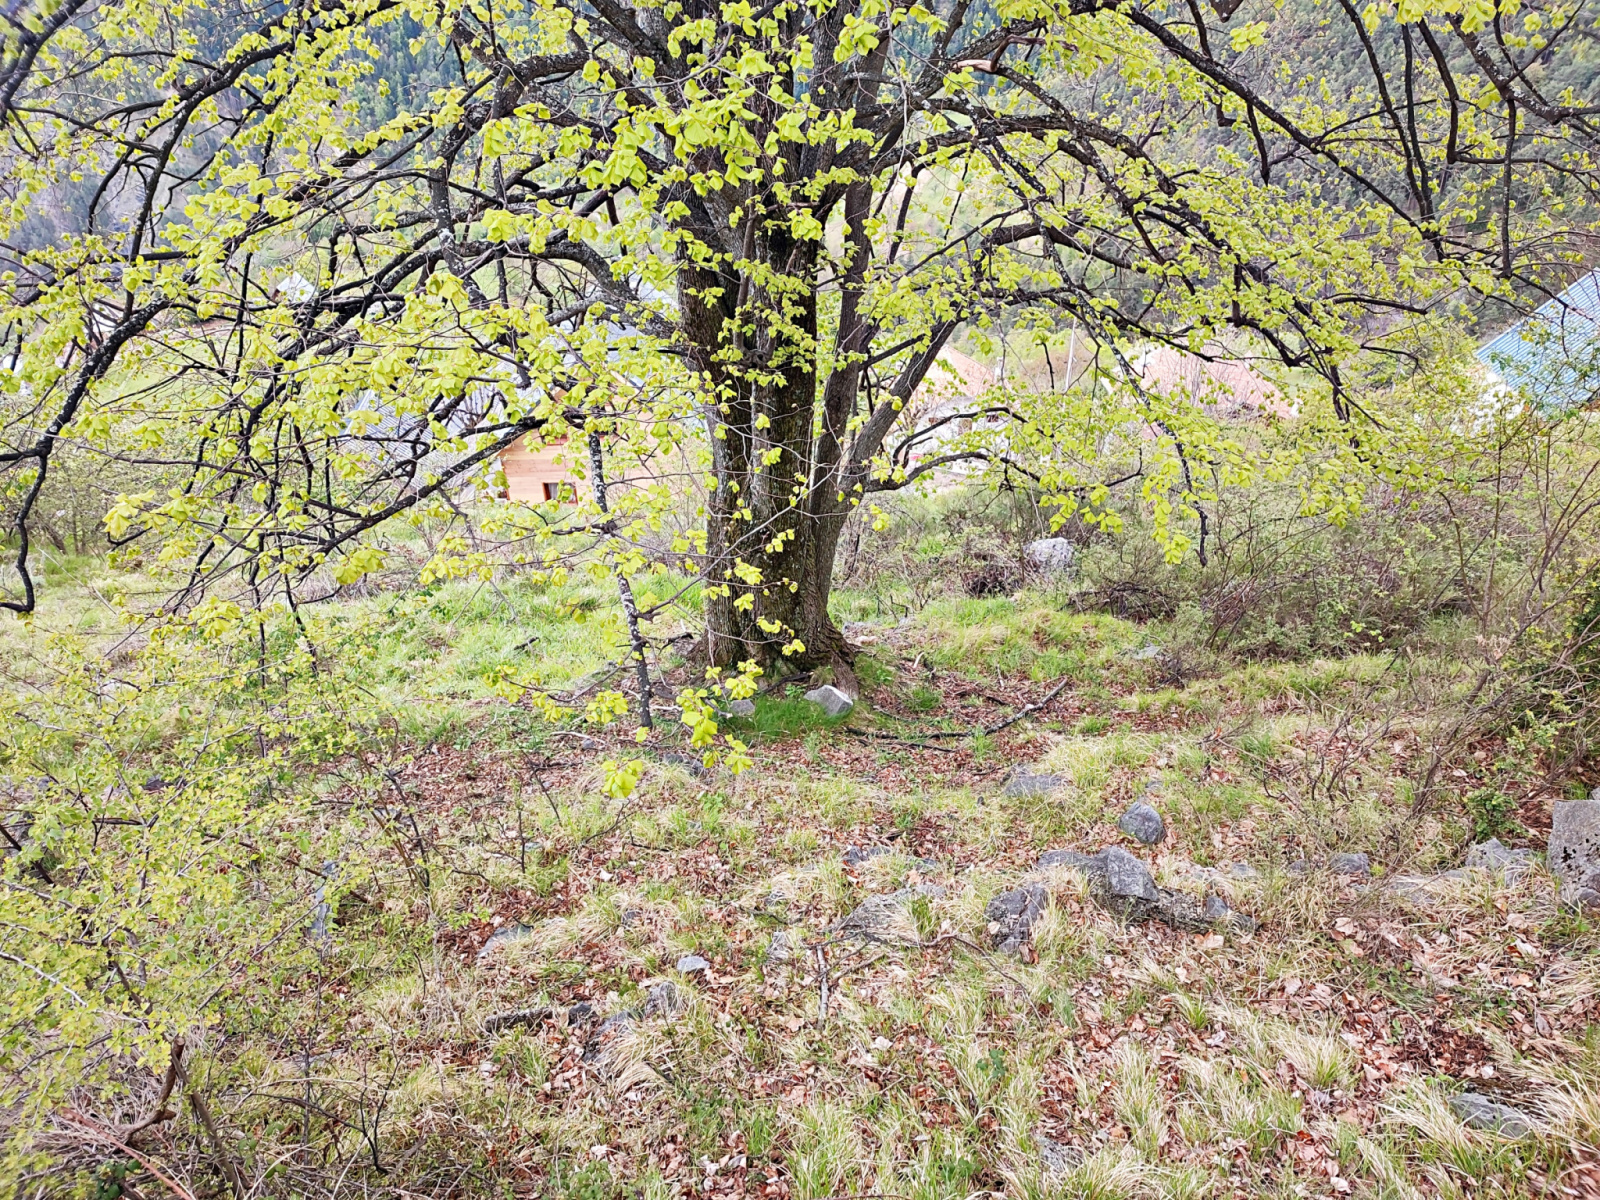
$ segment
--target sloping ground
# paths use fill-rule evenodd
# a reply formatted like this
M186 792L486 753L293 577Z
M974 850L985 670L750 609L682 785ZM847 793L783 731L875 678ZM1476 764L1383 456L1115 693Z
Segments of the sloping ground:
M626 752L630 741L561 734L536 753L475 740L428 748L358 805L358 783L330 796L333 810L370 818L337 913L312 927L320 969L267 983L271 1004L227 1013L197 1054L223 1125L244 1135L241 1173L266 1195L936 1197L940 1196L1600 1196L1600 938L1583 918L1561 910L1543 867L1461 871L1465 832L1448 814L1414 811L1399 780L1419 737L1371 658L1257 669L1166 690L1136 630L1119 623L1041 615L883 630L872 649L871 698L840 725L779 694L759 701L754 768L738 777L660 761L622 803L600 795L598 761ZM1174 929L1070 865L1038 866L1046 852L1120 847L1193 912L1214 897L1258 922ZM146 1134L146 1153L198 1196L227 1185L189 1113ZM1147 847L1116 828L1135 799L1162 813L1165 838ZM1055 692L1051 705L992 734L929 740L927 734L994 726ZM1374 874L1335 874L1336 854L1368 853ZM1482 764L1470 754L1446 769L1469 791ZM128 1105L143 1112L156 1081L133 1080ZM990 902L1030 884L1008 915Z

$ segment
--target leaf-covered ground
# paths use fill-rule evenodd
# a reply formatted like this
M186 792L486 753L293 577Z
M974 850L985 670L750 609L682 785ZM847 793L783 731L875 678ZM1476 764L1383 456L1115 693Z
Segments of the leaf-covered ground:
M1456 804L1417 807L1404 781L1425 732L1377 658L1241 669L1226 677L1174 681L1124 623L993 603L950 606L907 625L855 630L868 646L865 701L843 722L828 722L790 694L765 695L747 728L757 765L736 777L661 756L626 802L601 795L599 761L631 751L631 738L560 733L533 750L471 723L392 770L376 758L323 780L330 812L370 823L368 854L321 941L320 971L276 981L273 1012L227 1013L211 1047L219 1103L255 1148L249 1167L287 1195L361 1186L400 1195L896 1197L1342 1195L1600 1195L1600 939L1582 919L1560 910L1542 867L1513 878L1456 869L1470 836ZM1162 884L1201 897L1212 891L1261 922L1259 931L1194 933L1118 920L1070 870L1031 874L1042 851L1113 846L1136 852ZM985 904L1027 877L1045 882L1051 899L1020 954L996 953ZM1465 1091L1517 1108L1526 1127L1470 1129L1451 1102ZM1167 839L1147 848L1117 832L1116 818L1137 797L1164 813ZM1016 766L1061 777L1047 794L1007 797L1003 781ZM872 898L907 888L863 937L838 923ZM1443 767L1464 795L1483 772L1484 750ZM1331 853L1369 853L1372 879L1330 874ZM1522 843L1541 846L1535 825L1551 796L1524 797ZM989 735L939 736L992 728L1054 692L1049 705ZM887 851L847 863L849 846Z

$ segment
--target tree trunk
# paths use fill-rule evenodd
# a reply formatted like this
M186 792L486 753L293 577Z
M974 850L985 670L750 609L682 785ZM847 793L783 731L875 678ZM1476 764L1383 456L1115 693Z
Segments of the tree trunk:
M835 552L848 508L837 503L837 464L818 461L814 426L818 395L816 286L765 297L742 278L684 264L680 276L680 302L692 361L716 393L705 411L715 486L708 503L704 595L707 631L702 653L708 665L731 669L751 659L770 675L830 666L841 685L854 692L853 651L827 614ZM783 264L785 276L815 281L816 263L813 245L793 241L776 221L760 237L746 239L748 251L767 262Z

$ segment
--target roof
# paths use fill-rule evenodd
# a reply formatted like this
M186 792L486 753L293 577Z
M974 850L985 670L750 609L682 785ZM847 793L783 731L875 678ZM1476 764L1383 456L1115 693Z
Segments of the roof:
M1275 386L1244 362L1232 359L1208 359L1167 346L1156 346L1136 357L1130 365L1138 374L1142 385L1168 396L1186 395L1194 401L1209 406L1217 415L1231 419L1242 419L1264 414L1290 418L1295 413Z
M1523 393L1545 413L1573 412L1588 405L1600 395L1600 271L1594 271L1480 348L1476 356L1507 389Z

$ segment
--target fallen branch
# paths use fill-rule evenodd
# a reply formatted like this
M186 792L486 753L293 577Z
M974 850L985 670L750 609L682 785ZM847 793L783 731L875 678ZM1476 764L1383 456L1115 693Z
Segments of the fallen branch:
M197 1200L194 1195L171 1178L147 1156L113 1136L109 1130L80 1113L69 1110L62 1114L65 1119L79 1126L92 1139L129 1155L154 1175L178 1200Z
M247 1200L248 1193L236 1164L228 1152L207 1104L196 1088L180 1061L174 1060L178 1077L187 1088L191 1107L206 1130L237 1200Z
M176 1114L165 1107L178 1077L180 1061L185 1049L182 1038L174 1038L168 1064L159 1095L148 1116L141 1120L117 1130L124 1143L134 1135L158 1123L173 1119Z
M818 1025L819 1029L826 1023L828 1013L829 991L828 970L824 947L818 944L815 948L819 985L819 1012Z
M958 749L931 744L925 741L921 742L913 741L891 735L845 727L844 732L856 737L886 742L915 749L935 751L945 753L958 753ZM946 736L970 736L969 734L945 735ZM936 733L927 736L942 736Z
M1071 682L1070 676L1056 686L1045 698L1035 704L1025 706L1015 714L1003 721L993 726L984 729L985 735L996 733L1043 709L1053 701Z

